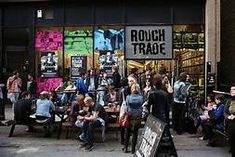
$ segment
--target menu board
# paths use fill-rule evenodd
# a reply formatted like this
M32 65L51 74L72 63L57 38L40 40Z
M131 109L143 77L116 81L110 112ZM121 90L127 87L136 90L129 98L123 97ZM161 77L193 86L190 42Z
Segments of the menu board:
M176 152L172 138L170 134L169 128L168 128L167 124L154 117L153 115L149 115L147 120L143 131L141 137L139 137L138 145L137 146L137 150L134 155L134 157L161 157L165 156L174 157L178 157Z
M87 57L85 56L71 56L71 78L77 78L79 77L79 73L82 69L82 71L86 71L87 69L86 64L87 66Z

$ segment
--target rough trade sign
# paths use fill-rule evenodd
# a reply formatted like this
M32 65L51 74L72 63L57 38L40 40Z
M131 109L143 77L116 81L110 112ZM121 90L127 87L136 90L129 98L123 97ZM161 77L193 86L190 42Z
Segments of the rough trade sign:
M172 57L172 27L170 26L127 26L126 29L126 43L125 41L126 47L125 45L126 51L126 59L171 59Z

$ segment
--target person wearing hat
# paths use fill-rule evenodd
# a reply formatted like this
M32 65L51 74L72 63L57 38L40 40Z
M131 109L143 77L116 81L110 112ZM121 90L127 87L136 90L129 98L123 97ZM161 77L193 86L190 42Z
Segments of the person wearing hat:
M50 134L50 125L52 121L50 111L55 109L55 107L51 100L49 98L50 94L48 93L50 92L44 91L40 93L40 96L36 103L36 120L37 122L46 123L44 124L48 123L49 125L48 129L46 129L46 133L45 136L49 136Z

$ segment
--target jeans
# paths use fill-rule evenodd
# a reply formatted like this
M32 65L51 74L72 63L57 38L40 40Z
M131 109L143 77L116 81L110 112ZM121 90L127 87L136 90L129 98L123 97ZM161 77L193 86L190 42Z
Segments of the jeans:
M84 121L83 127L84 137L84 142L90 145L93 145L94 141L94 130L96 127L100 127L102 126L100 121L96 120L97 121Z

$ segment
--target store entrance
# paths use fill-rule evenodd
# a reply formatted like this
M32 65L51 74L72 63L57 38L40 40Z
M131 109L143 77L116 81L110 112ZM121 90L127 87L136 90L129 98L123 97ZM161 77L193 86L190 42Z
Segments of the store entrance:
M129 74L132 68L138 68L138 73L144 73L147 67L151 67L153 71L162 75L163 74L165 74L169 76L169 77L173 75L172 74L174 70L174 60L128 60L127 63L127 74Z
M4 46L3 50L4 54L4 80L5 80L11 75L14 70L18 70L20 72L21 78L24 80L22 81L27 81L24 79L27 79L25 75L29 72L29 63L28 65L29 57L29 32L27 28L5 28L3 31L3 38Z

